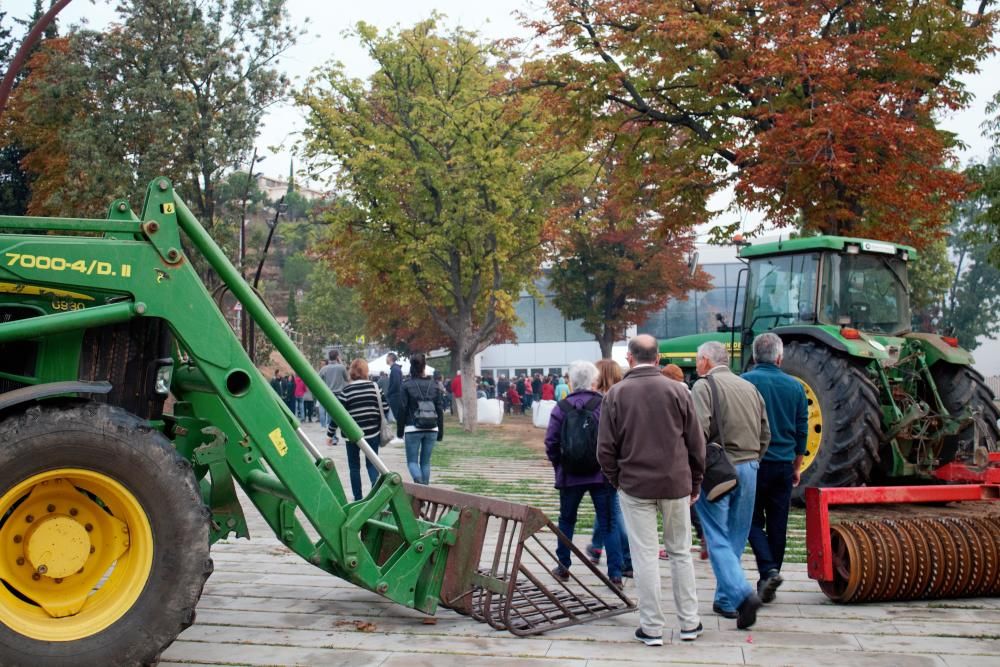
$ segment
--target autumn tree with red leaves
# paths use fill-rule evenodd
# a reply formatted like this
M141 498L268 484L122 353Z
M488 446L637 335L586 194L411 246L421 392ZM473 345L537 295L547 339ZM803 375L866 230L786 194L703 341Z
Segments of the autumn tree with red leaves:
M627 138L616 136L609 139L611 150L597 153L604 156L591 186L561 210L564 215L552 237L551 268L549 274L554 303L568 319L579 319L584 330L593 335L600 348L602 358L610 358L613 343L624 338L629 326L643 322L651 313L664 307L669 298L685 298L688 290L708 288L708 277L701 271L692 272L688 259L695 246L689 218L668 209L666 214L653 208L658 187L645 174L647 165L632 152L615 152L615 146L629 146Z
M953 159L953 138L936 128L934 114L963 107L968 96L958 77L973 71L988 52L997 17L985 0L965 11L963 1L898 0L821 2L817 0L548 0L550 19L531 24L557 54L536 64L524 85L537 87L567 113L563 136L618 130L623 126L657 128L634 147L641 154L672 146L657 164L675 178L656 192L664 203L697 194L703 219L709 219L703 203L713 194L733 184L740 207L761 209L768 223L833 234L848 233L920 245L940 234L953 202L967 192L966 180L947 166Z

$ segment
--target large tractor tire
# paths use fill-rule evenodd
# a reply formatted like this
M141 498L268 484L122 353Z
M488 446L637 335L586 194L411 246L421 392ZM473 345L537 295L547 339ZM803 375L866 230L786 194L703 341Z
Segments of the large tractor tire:
M973 452L973 448L984 448L988 451L997 451L1000 435L997 422L1000 417L992 392L985 384L981 375L971 367L943 362L939 362L931 368L931 373L945 407L953 414L959 414L967 407L980 414L975 423L970 424L957 434L946 438L939 459L942 464L950 462L958 458L968 458Z
M0 665L64 666L105 665L142 665L156 662L160 653L194 620L195 607L211 569L208 516L189 462L179 456L165 437L128 412L109 405L76 401L31 407L0 422L0 650Z
M880 414L877 389L861 368L850 360L817 343L793 341L784 346L782 369L800 381L805 389L809 408L807 447L799 486L793 490L793 500L800 505L803 501L805 488L810 486L829 487L859 486L868 482L874 463L878 460L881 437Z

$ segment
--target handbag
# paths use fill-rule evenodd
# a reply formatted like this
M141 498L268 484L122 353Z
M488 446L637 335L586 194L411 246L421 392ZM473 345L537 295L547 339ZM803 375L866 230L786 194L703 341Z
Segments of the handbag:
M705 467L702 485L702 492L709 502L716 502L738 486L738 478L737 473L725 450L724 445L725 441L720 414L720 410L716 380L710 376L705 376L712 398L712 417L717 429L719 442L710 442L706 444Z
M372 382L378 400L380 420L380 430L379 432L381 441L379 446L386 446L390 441L394 439L396 434L393 423L389 421L385 413L385 409L382 398L382 393L376 382Z

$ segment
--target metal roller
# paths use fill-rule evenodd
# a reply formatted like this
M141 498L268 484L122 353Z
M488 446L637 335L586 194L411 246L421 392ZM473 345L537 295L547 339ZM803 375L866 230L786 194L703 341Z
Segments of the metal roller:
M837 602L862 602L1000 595L1000 517L963 517L907 519L875 519L848 521L830 526L834 579L821 583L824 593Z

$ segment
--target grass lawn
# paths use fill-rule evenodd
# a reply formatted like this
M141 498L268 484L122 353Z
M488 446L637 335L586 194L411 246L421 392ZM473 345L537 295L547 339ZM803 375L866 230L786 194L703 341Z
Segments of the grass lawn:
M446 422L445 439L434 448L432 481L464 492L493 497L535 506L546 512L554 523L558 520L558 492L554 489L551 467L544 454L543 431L532 427L524 418L507 418L501 426L480 426L475 434L467 433L450 417ZM788 542L785 561L795 563L805 563L805 517L803 509L793 508L789 517ZM580 506L576 534L588 533L593 528L594 518L592 505L585 500Z

